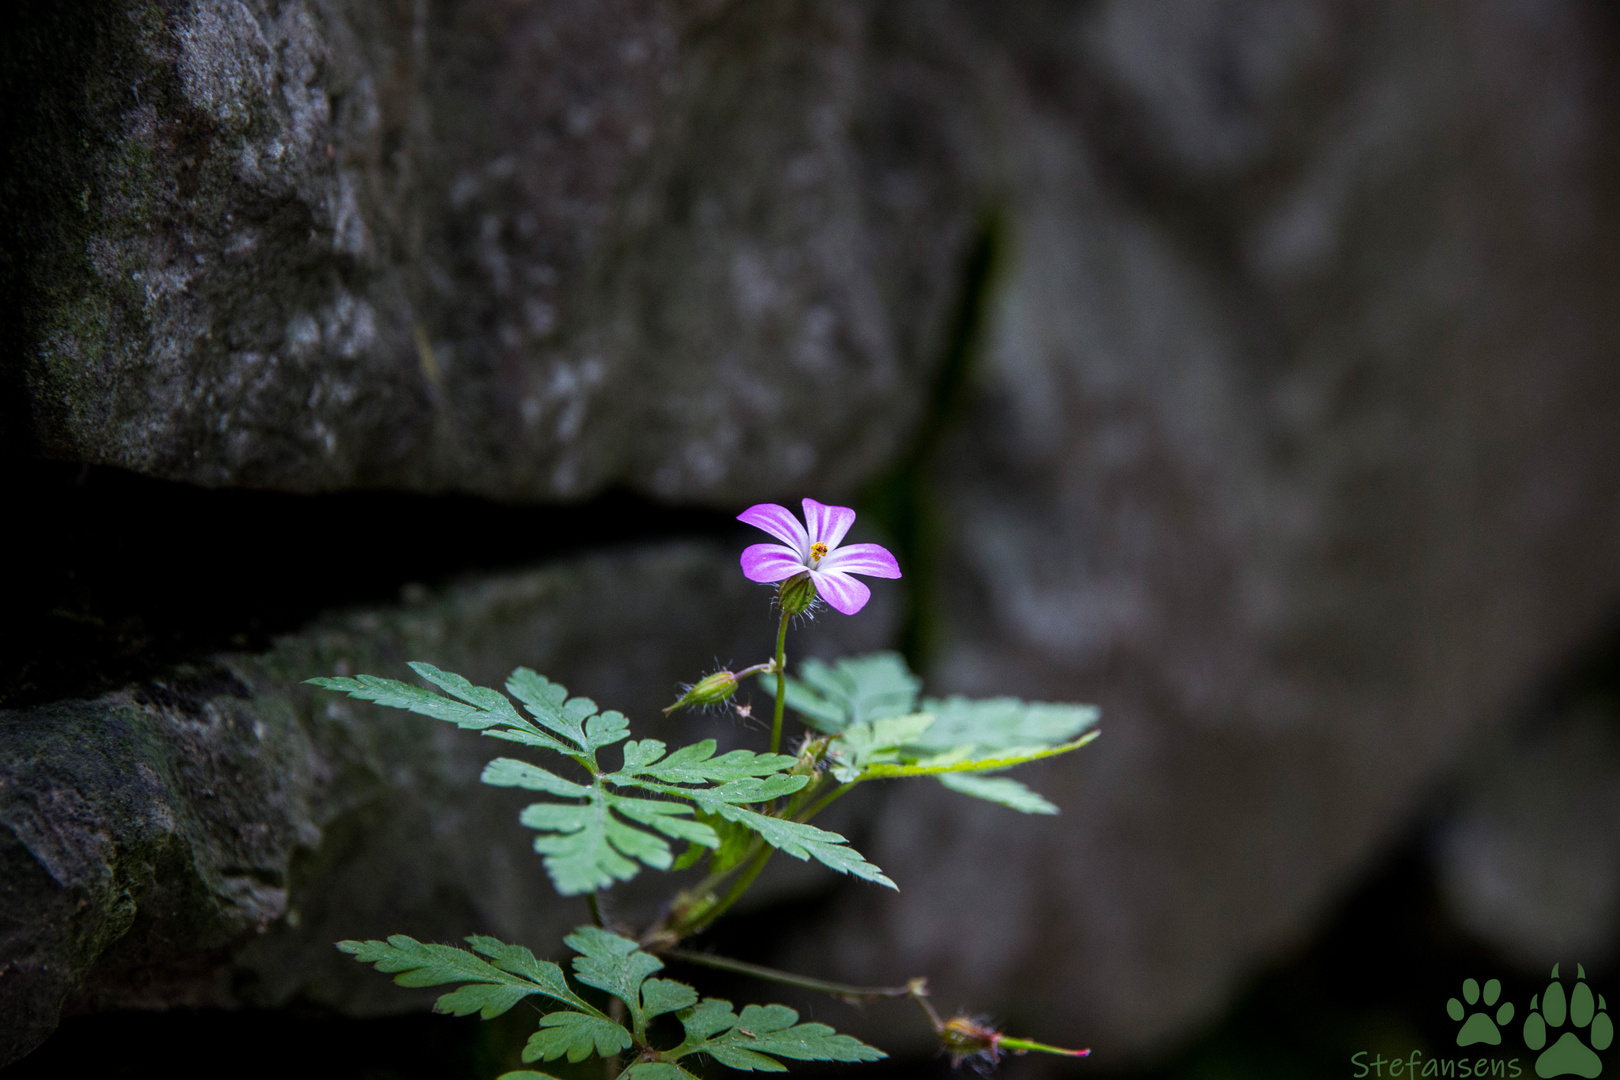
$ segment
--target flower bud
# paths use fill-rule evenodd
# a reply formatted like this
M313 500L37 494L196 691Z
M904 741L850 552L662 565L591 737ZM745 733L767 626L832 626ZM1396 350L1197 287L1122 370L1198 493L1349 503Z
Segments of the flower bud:
M785 581L779 586L778 601L781 610L788 615L798 615L807 610L818 598L815 586L808 573L804 573Z
M677 702L662 710L666 715L679 708L688 707L702 707L721 704L731 698L737 689L738 681L736 675L728 670L721 670L702 679L697 683L688 687L685 693Z
M938 1032L944 1050L951 1055L953 1065L958 1065L966 1058L981 1057L991 1063L998 1062L1000 1054L1001 1031L987 1026L968 1017L959 1015L947 1020L939 1027Z

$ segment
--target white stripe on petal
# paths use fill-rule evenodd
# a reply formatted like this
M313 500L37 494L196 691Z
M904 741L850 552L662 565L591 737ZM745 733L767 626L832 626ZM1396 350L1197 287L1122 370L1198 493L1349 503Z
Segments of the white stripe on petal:
M799 553L802 558L807 557L811 541L807 535L805 528L791 511L784 507L774 504L758 504L738 515L738 520L762 529Z
M741 553L740 562L744 574L749 580L765 583L779 582L802 572L806 569L803 558L782 545L764 543L749 546Z
M820 504L813 499L805 498L802 503L809 534L810 543L825 543L829 549L836 548L856 519L856 513L850 508Z
M843 573L812 570L811 576L818 593L831 606L845 615L854 615L864 607L870 598L870 589L858 580Z
M898 578L902 576L894 556L886 549L879 545L871 543L858 543L842 547L830 553L819 562L818 569L825 571L835 571L846 574L860 574L882 578Z

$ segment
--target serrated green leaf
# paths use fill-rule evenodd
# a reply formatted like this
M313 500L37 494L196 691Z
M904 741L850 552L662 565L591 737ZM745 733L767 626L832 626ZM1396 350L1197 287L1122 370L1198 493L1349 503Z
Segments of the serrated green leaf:
M871 721L913 712L921 684L897 653L888 652L840 660L830 666L817 660L806 661L800 668L799 678L787 677L787 704L803 717L810 726L827 734L837 734L850 724ZM771 687L774 691L774 677L770 677Z
M686 1044L695 1045L721 1032L728 1030L736 1025L738 1019L732 1011L731 1002L722 999L704 998L700 1003L679 1016L686 1033Z
M649 739L638 746L632 759L631 743L626 745L625 775L647 775L670 784L693 784L765 777L792 767L797 760L792 756L779 754L760 754L738 749L715 758L716 742L710 739L678 749L660 760L664 744ZM656 746L659 754L649 756L646 748L649 743Z
M588 751L596 750L628 738L629 733L628 720L623 714L617 711L610 710L589 718L585 723L585 746Z
M920 760L912 764L879 763L869 766L862 775L866 778L884 778L981 772L999 770L1025 763L1067 753L1086 745L1097 737L1098 732L1092 731L1070 742L1055 746L1030 750L1010 750L996 757L961 759L959 752L951 752L932 759Z
M637 1030L644 1028L645 1018L640 992L642 984L652 974L662 969L664 965L657 958L640 950L636 942L596 927L587 926L579 928L564 940L566 944L580 954L572 961L576 976L582 982L612 994L622 1000L629 1009Z
M540 791L559 796L581 798L589 796L592 789L588 786L567 781L543 769L516 759L498 758L487 764L480 777L481 782L492 786L517 787Z
M698 1080L693 1075L677 1065L667 1062L642 1062L633 1065L621 1075L621 1080Z
M666 744L656 739L647 739L627 742L622 749L624 760L621 773L635 773L640 771L646 766L657 761L664 755Z
M995 803L1024 813L1041 814L1057 814L1060 810L1056 806L1018 781L1003 777L989 777L966 773L940 775L939 780L947 789Z
M319 677L306 680L308 684L344 693L351 697L389 707L398 708L452 723L467 730L482 730L502 723L501 719L476 706L444 697L431 691L395 680L362 674L357 678L335 677Z
M649 1019L656 1016L679 1011L694 1005L699 1000L696 991L689 985L671 980L650 978L641 984L642 1007L644 1016Z
M467 702L496 717L501 723L521 727L530 726L513 708L509 700L497 691L475 685L460 675L442 670L429 663L411 660L407 665L420 676L455 697Z
M880 1060L886 1057L884 1053L850 1036L838 1034L829 1026L819 1023L797 1024L798 1014L792 1009L779 1005L750 1005L743 1010L738 1023L728 1037L735 1037L746 1031L752 1033L752 1038L745 1042L738 1040L738 1044L758 1052L799 1060L827 1060L849 1062Z
M915 713L871 721L852 723L829 744L827 755L834 777L843 783L856 779L867 766L880 762L894 762L900 760L902 748L914 743L934 723L934 717L927 713Z
M553 962L537 959L528 948L503 942L498 939L483 935L473 935L465 938L475 951L490 959L493 964L503 970L523 977L540 986L548 996L586 1012L595 1013L595 1009L572 992L559 966Z
M763 778L753 777L732 781L710 788L679 787L621 774L610 774L603 777L604 781L617 785L638 787L691 800L704 812L712 815L721 804L745 805L766 802L799 791L812 781L808 776L777 773Z
M920 755L967 747L975 758L999 756L992 752L1051 747L1068 741L1096 723L1100 712L1093 706L1028 702L1013 698L972 700L957 696L941 700L926 699L919 708L935 716L935 722L910 745Z
M533 1070L513 1070L500 1075L496 1080L558 1080L558 1078Z
M522 824L553 834L536 837L533 848L545 857L545 864L554 886L561 895L577 895L609 887L617 880L628 880L640 871L637 864L616 852L608 837L608 811L603 801L594 799L583 806L572 804L536 804L524 809L519 819Z
M767 843L788 855L802 860L812 858L833 870L896 889L896 885L874 865L867 861L840 835L805 824L767 816L736 806L721 804L714 810L723 818L746 826L761 836Z
M747 1005L739 1018L739 1025L754 1037L782 1031L790 1028L797 1022L798 1016L797 1012L789 1007L777 1004L768 1005Z
M607 1018L574 1012L557 1012L541 1017L538 1031L529 1038L521 1055L524 1062L540 1059L551 1061L564 1056L571 1062L582 1061L594 1053L606 1057L632 1047L633 1040L629 1032L621 1025Z
M611 805L614 810L628 818L649 826L672 838L683 839L706 848L719 847L720 839L708 824L680 816L694 812L691 808L680 804L628 798L614 794L611 798Z
M513 728L484 730L482 734L486 736L516 742L521 744L550 750L569 756L578 756L581 752L579 748L571 746L556 738L537 729L533 730Z
M788 1068L771 1058L747 1049L730 1042L717 1042L706 1047L705 1051L721 1063L731 1068L746 1071L786 1072Z
M635 798L608 790L600 777L589 788L576 786L585 803L534 803L524 809L518 818L523 825L548 834L534 840L534 849L546 856L546 866L555 887L561 895L575 895L609 887L616 881L632 878L640 871L635 860L658 869L670 869L674 859L668 842L627 822L644 825L667 837L716 848L720 842L711 827L690 819L694 808L684 803ZM504 767L496 775L501 778L522 778L534 784L568 784L535 768Z
M471 983L438 997L434 1007L435 1012L457 1016L467 1016L477 1013L485 1020L503 1014L534 990L520 986Z
M526 950L521 950L541 977L537 980L490 963L465 950L453 946L423 943L404 935L394 935L385 941L343 941L337 948L386 973L396 974L395 982L402 986L423 987L461 981L470 984L439 998L438 1010L466 1016L476 1011L487 1019L505 1012L524 997L535 993L596 1013L595 1009L570 992L554 964L557 979L552 979ZM517 954L503 953L501 959L521 964L522 960ZM503 949L517 949L492 939L481 939Z
M628 737L628 722L622 714L612 710L598 714L596 702L584 697L568 698L564 687L527 668L518 668L507 681L507 690L522 702L526 710L544 726L577 744L587 754Z
M403 682L367 675L356 678L318 678L306 680L310 684L345 693L356 698L454 723L463 729L479 731L486 735L541 747L565 754L579 754L578 748L569 746L546 734L518 714L498 691L475 686L461 676L446 672L426 663L412 662L410 666L422 677L456 695L452 699Z
M577 743L583 742L583 733L574 725L567 724L563 719L563 708L567 699L566 689L525 666L513 671L506 684L507 691L521 702L529 713L547 727Z
M820 1023L798 1024L798 1013L783 1005L747 1005L740 1017L732 1014L729 1001L706 999L680 1017L687 1033L685 1041L671 1054L678 1057L705 1052L729 1067L747 1071L786 1071L776 1057L803 1060L823 1060L849 1062L881 1060L885 1053Z
M722 804L739 805L764 803L799 791L810 782L810 776L779 774L763 778L750 778L733 781L708 789L675 789L674 793L685 795L693 800L704 812L715 813Z

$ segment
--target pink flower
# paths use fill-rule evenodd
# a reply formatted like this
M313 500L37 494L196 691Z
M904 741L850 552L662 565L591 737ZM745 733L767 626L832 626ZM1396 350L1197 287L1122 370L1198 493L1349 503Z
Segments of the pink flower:
M807 572L821 597L842 614L853 615L862 609L870 598L870 589L851 574L893 579L902 577L894 556L879 544L864 543L839 546L857 516L851 508L824 505L806 497L802 503L808 530L787 508L773 504L757 504L738 516L739 520L759 528L780 540L781 544L760 543L746 548L741 555L741 567L746 577L755 582L777 583Z

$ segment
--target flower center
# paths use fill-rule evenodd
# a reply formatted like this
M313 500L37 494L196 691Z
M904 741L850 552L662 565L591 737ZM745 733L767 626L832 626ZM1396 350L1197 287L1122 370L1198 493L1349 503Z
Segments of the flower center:
M818 541L811 546L810 553L812 560L818 562L828 553L828 545Z

